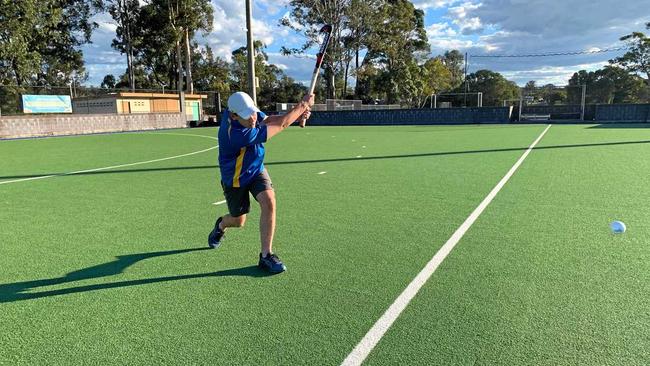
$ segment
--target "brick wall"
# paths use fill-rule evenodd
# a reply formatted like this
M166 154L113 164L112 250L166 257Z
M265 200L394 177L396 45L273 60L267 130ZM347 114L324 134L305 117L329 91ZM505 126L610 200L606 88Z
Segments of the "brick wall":
M144 114L104 114L82 115L40 115L6 116L0 117L0 138L13 138L81 134L128 131L147 130L170 128L182 128L187 126L186 121L177 113L148 113Z

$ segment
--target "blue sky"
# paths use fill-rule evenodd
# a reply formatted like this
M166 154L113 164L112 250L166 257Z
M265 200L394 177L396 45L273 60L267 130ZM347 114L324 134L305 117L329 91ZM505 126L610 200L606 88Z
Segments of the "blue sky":
M432 57L454 48L472 55L501 54L530 54L601 50L621 46L620 37L635 31L647 32L644 24L650 21L650 0L460 0L414 0L415 6L425 11L425 23ZM606 65L608 60L623 53L619 51L584 55L525 58L469 58L469 72L484 68L500 72L507 78L523 85L529 80L536 80L538 84L552 83L563 86L575 71L582 69L593 70ZM308 84L314 62L308 57L287 57L279 54L281 46L298 46L304 40L301 35L278 24L279 19L289 14L288 0L253 0L254 36L266 44L270 62L280 66L289 76ZM245 1L211 0L214 11L214 29L206 36L197 37L201 45L209 44L218 55L229 60L231 51L245 44ZM115 34L115 25L108 14L99 14L94 20L100 25L93 34L92 43L83 47L83 51L89 76L88 85L99 85L105 74L121 75L126 69L125 56L109 47Z

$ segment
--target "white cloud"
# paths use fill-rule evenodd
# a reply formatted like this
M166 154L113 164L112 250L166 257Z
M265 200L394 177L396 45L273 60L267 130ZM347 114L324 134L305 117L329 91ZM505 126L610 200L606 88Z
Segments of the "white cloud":
M269 53L269 62L276 65L282 65L285 73L296 80L296 81L305 84L309 84L314 67L315 55L291 56L285 56L279 53Z
M97 22L98 24L98 29L105 32L114 34L115 33L117 29L117 25L115 23L109 22Z
M482 0L462 2L449 7L446 14L447 24L458 34L449 36L440 33L446 28L433 24L427 28L433 53L443 53L445 47L454 48L472 55L497 54L538 54L580 51L594 51L620 46L619 37L634 31L643 31L645 22L649 20L647 14L639 10L650 8L650 0L603 0L596 2L589 0ZM582 69L591 70L606 65L608 60L622 54L622 52L606 52L597 54L544 57L512 58L469 58L469 72L484 68L500 72L518 82L537 79L541 83L550 81L564 85L573 73Z
M433 56L454 49L474 55L550 53L572 51L594 51L620 45L618 38L633 31L645 31L645 22L650 21L644 9L650 8L650 0L570 0L413 0L415 6L426 11L426 28ZM572 73L584 68L601 67L608 60L623 53L610 52L587 55L509 59L469 58L469 72L484 68L500 72L518 82L538 79L539 84L552 79L555 84L565 84ZM314 62L309 57L289 57L280 55L277 51L280 45L297 48L305 41L301 35L277 24L278 18L289 15L289 0L257 0L253 2L254 37L267 45L270 62L276 64L295 79L309 83ZM226 0L211 0L214 11L214 29L208 36L196 35L200 45L209 44L217 56L230 60L232 50L246 45L245 3ZM87 70L91 72L91 80L101 80L106 73L122 74L126 66L125 56L109 47L117 29L109 14L101 14L93 19L100 25L93 33L93 44L83 47Z
M459 2L461 0L414 0L412 2L415 7L423 10L430 9L437 9L447 7Z
M467 2L458 6L449 8L449 14L452 19L453 24L457 25L459 28L461 33L467 35L476 33L480 33L483 29L483 26L480 18L468 16L468 12L475 10L481 7L481 4L475 4Z
M434 23L427 27L426 26L426 31L429 38L434 37L452 37L457 35L457 32L447 23Z
M431 45L433 55L434 54L443 53L446 51L455 49L460 50L468 49L477 46L477 44L470 40L465 40L453 38L439 38L432 41L432 40L429 41Z
M288 20L290 26L295 29L300 30L304 27L294 19L291 15L289 11L288 11L284 13L282 17L283 18Z
M271 15L275 15L284 9L290 2L290 0L258 0L254 2L258 6L263 7L264 11Z
M200 35L197 36L199 43L208 43L216 55L230 61L232 51L238 48L246 45L246 34L245 7L243 3L238 3L227 0L213 0L212 4L214 11L214 18L212 31L209 35L204 37ZM255 40L259 40L266 45L269 46L275 42L277 36L285 37L289 34L287 30L266 20L262 17L253 13L253 36ZM275 2L267 1L262 1L262 5L267 6L271 6Z
M573 66L546 66L530 70L508 71L502 71L501 73L508 79L514 81L519 85L525 85L526 81L535 80L537 85L542 86L540 85L552 84L560 86L565 85L574 73L580 70L594 71L605 66L608 62L597 62L595 63L581 64Z

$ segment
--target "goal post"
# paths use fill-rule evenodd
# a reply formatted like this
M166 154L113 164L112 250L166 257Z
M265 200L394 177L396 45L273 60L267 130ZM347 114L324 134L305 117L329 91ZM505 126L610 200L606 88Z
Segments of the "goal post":
M483 103L483 92L468 92L464 93L460 93L443 93L433 94L431 97L431 108L445 108L468 107L482 107Z

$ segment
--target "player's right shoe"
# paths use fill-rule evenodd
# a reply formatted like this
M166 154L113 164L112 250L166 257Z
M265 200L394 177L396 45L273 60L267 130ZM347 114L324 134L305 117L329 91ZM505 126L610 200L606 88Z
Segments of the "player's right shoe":
M208 244L210 248L214 249L218 248L224 235L224 231L218 228L222 220L222 217L219 217L216 222L214 227L208 237Z
M264 258L260 252L258 266L263 269L273 274L280 273L286 271L286 267L276 254L268 254Z

